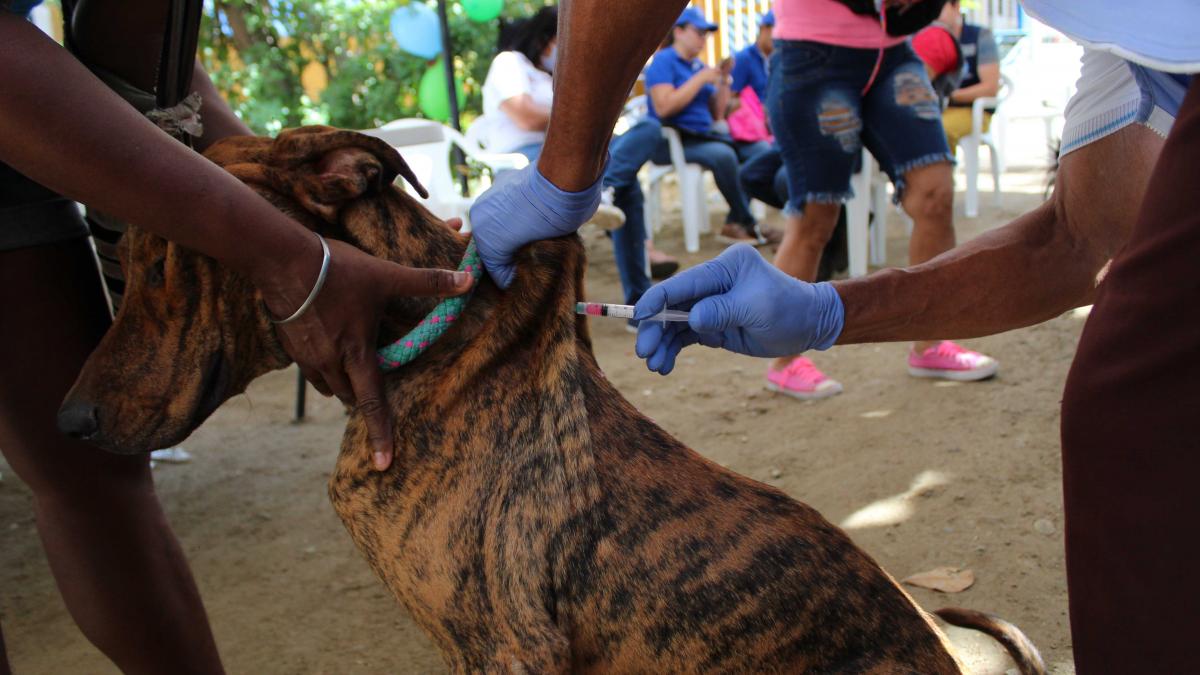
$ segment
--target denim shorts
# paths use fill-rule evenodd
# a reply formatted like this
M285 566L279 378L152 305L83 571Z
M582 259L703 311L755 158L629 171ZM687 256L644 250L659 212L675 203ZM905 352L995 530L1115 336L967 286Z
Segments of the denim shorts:
M922 63L906 42L884 50L878 73L865 95L861 92L870 80L879 55L878 50L842 47L815 42L778 40L771 62L768 112L789 177L789 210L800 210L805 202L841 203L853 196L849 181L865 146L895 183L897 201L903 193L905 174L912 169L943 162L953 162L941 122L941 109Z

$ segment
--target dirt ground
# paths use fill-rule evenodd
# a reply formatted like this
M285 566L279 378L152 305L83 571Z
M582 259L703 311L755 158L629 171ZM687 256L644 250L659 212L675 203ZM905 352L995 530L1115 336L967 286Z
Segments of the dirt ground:
M989 611L1018 624L1039 646L1056 672L1071 672L1063 553L1059 445L1059 397L1083 321L1070 313L1039 326L966 343L1001 360L1000 377L984 383L958 384L912 379L904 371L904 344L838 347L814 359L847 389L829 401L801 403L763 391L764 361L694 347L684 355L674 374L665 378L649 373L633 354L633 339L619 320L592 321L599 362L628 399L691 447L745 475L779 487L847 527L853 538L897 578L941 566L970 568L978 579L971 589L952 596L914 589L913 596L926 608L954 605ZM341 405L310 393L308 420L292 423L295 370L270 374L224 406L184 444L195 458L189 465L161 465L155 470L159 493L193 568L230 673L444 673L440 657L361 560L327 502L325 483L338 448L344 421ZM12 662L17 674L116 672L77 631L55 589L35 531L29 492L0 460L0 612ZM982 217L957 220L961 241L1028 210L1041 199L1030 190L1005 193L1004 208L994 208L985 193ZM621 300L609 245L590 237L589 298ZM720 251L708 236L698 255L682 255L681 236L669 218L659 246L693 264ZM889 223L889 264L904 263L907 239L895 213ZM1025 181L1033 186L1041 177L1030 169Z

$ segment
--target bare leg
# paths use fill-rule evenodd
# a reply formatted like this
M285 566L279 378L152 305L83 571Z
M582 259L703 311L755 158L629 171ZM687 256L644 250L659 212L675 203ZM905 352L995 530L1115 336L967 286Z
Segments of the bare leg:
M200 598L184 557L156 497L146 456L115 456L59 434L54 424L58 407L85 360L109 324L98 278L86 240L78 240L0 253L0 387L0 446L11 466L32 491L39 534L64 601L83 634L125 673L221 673L222 668Z
M909 247L909 264L916 265L925 262L955 247L955 233L953 223L953 193L952 170L950 163L939 163L913 169L905 175L906 186L902 201L905 211L915 221ZM934 341L914 342L914 349L919 352L935 345Z
M775 266L791 276L804 281L812 281L816 278L822 252L836 227L841 204L829 204L811 203L806 205L802 216L792 215L788 217L784 237L777 251L774 261ZM795 358L795 355L776 359L773 364L773 368L778 369L783 368Z

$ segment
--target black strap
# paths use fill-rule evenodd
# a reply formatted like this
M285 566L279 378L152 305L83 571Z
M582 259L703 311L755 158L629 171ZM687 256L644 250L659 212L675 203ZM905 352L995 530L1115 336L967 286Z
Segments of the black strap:
M165 29L157 90L157 99L159 108L168 108L176 105L189 95L196 53L201 14L203 6L202 0L171 0L168 15L168 23Z
M913 34L933 22L940 14L942 8L947 0L918 0L907 7L891 7L886 10L886 30L889 35L897 37ZM850 8L854 13L879 18L879 14L876 10L875 0L836 0L842 4Z
M64 15L64 44L86 65L120 95L145 114L151 107L168 108L176 105L189 94L197 46L203 0L140 0L136 3L125 0L62 0ZM78 24L88 16L117 15L139 11L138 5L151 6L164 17L161 27L161 51L156 56L154 84L153 91L144 91L130 84L130 74L106 71L82 56L74 41L77 32L88 30L89 26ZM100 30L112 30L107 25Z

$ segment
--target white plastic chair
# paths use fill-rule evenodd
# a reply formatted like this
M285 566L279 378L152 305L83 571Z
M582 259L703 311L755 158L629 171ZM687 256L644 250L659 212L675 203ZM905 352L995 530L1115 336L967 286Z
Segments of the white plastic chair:
M873 156L863 147L862 152L862 167L851 179L851 186L855 196L847 203L847 238L849 277L864 276L868 270L868 259L872 265L883 265L886 261L886 218L888 203L888 177L880 170ZM876 215L872 223L870 216L872 212Z
M362 133L380 138L399 151L430 195L428 199L422 199L406 184L402 183L407 191L420 201L436 216L443 219L458 217L465 221L464 231L469 230L468 211L474 200L474 196L463 196L460 192L457 177L452 170L450 154L452 147L458 147L467 157L488 167L493 171L523 168L529 164L526 156L516 153L487 153L474 139L470 139L453 129L431 120L416 118L393 120L378 129L366 130Z
M692 253L699 251L699 235L709 230L708 206L704 188L704 170L701 165L685 162L682 141L677 131L665 126L661 132L668 144L670 164L661 165L651 162L647 164L644 175L644 188L645 198L644 211L649 237L653 238L653 233L662 228L662 208L661 187L663 179L669 175L674 174L679 185L681 198L681 213L685 237L685 249ZM648 101L646 95L633 97L627 102L622 116L626 121L624 126L631 126L648 112Z
M995 97L981 97L972 102L972 133L959 140L963 155L966 178L965 212L967 217L977 217L979 212L978 176L979 172L979 147L986 144L990 153L990 166L994 187L994 204L999 207L1002 196L1000 182L1000 177L1004 169L1003 154L999 151L996 137L1002 135L1003 125L1000 106L1011 94L1013 88L1011 80L1002 76L1000 89ZM994 109L991 126L987 132L983 132L984 113L987 108Z
M707 199L704 188L704 169L701 165L687 162L684 156L682 141L676 129L664 127L661 132L667 142L671 165L659 165L652 162L648 177L646 208L647 219L653 230L661 229L661 181L669 173L674 173L680 189L681 215L684 232L685 249L690 253L698 252L700 234L708 230L709 216Z

